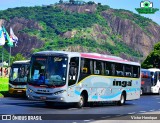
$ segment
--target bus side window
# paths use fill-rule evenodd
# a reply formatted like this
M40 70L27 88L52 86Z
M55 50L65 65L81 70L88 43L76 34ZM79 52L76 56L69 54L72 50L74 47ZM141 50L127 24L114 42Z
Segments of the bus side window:
M84 73L84 74L88 73L88 68L84 67L82 69L82 73Z
M90 61L89 59L81 59L81 73L84 74L91 74Z
M132 75L132 66L130 65L125 65L124 67L125 71L124 69L125 73L126 78L127 77L131 77Z
M131 72L125 72L125 74L127 77L131 77Z
M145 73L141 72L141 78L144 78L144 74Z
M124 76L123 69L123 64L117 63L115 64L116 76Z
M104 71L105 73L104 74L108 76L109 75L111 75L111 71L112 71L111 67L111 63L109 62L104 62Z
M115 64L113 63L111 64L111 68L112 74L110 75L114 76L115 74Z
M137 66L133 66L133 75L131 75L135 78L139 78L140 72L140 68Z
M134 78L138 78L138 75L134 73L133 76Z
M149 78L148 73L147 71L145 77L145 78Z
M98 74L99 75L100 74L101 76L102 72L102 62L100 61L94 61L94 74Z
M123 71L116 71L116 75L119 76L123 76L124 75Z
M69 86L75 84L77 80L78 74L79 62L79 58L77 57L73 57L73 59L72 57L70 61L69 74L69 80L68 84Z
M109 75L110 74L109 70L105 70L105 75Z

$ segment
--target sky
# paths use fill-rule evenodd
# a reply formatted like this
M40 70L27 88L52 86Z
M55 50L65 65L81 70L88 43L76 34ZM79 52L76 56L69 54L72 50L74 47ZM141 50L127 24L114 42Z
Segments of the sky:
M59 0L0 0L0 10L4 10L8 8L12 8L26 6L24 7L31 6L39 6L53 4L57 2L59 2ZM129 10L133 12L138 14L135 10L135 8L140 8L140 2L143 0L83 0L86 2L90 1L94 1L98 3L98 2L103 4L104 5L108 5L112 8L119 9L124 9ZM160 12L159 11L154 14L140 14L143 16L147 17L151 19L160 25ZM160 5L160 0L150 0L150 2L153 2L153 8L158 8L160 11ZM69 0L65 0L63 1L67 1Z

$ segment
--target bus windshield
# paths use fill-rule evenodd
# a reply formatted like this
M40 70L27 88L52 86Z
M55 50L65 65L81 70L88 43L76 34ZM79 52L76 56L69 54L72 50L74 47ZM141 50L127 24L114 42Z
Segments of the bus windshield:
M29 64L13 64L11 68L10 73L9 80L12 82L27 82L27 77Z
M29 78L29 82L30 84L39 85L57 86L62 86L66 84L66 77L67 67L67 63L68 59L66 57L52 56L48 57L48 56L41 57L43 56L33 56L31 61L31 65Z
M157 83L160 77L159 78L160 72L158 71L157 70L154 74L153 79L153 85L155 86Z

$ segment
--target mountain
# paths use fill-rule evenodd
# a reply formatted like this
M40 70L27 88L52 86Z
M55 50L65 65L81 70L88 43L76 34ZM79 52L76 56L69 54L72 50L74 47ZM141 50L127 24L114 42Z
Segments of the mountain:
M129 60L138 61L142 61L150 53L153 48L154 44L160 41L160 26L151 20L126 10L121 10L113 9L106 5L96 4L87 4L82 5L64 4L60 4L44 6L28 7L19 7L12 9L8 9L0 12L0 18L4 21L4 25L9 31L9 26L13 28L14 32L17 36L19 38L18 47L12 48L12 55L15 55L20 52L26 57L29 58L33 52L44 50L62 50L84 52L96 52L104 54L110 54L122 57ZM9 51L8 46L4 47Z

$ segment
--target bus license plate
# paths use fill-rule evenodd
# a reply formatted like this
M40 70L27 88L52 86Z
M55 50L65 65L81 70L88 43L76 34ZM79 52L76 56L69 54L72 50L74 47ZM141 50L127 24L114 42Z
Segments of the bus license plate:
M16 92L21 93L22 93L22 90L19 90Z
M41 98L39 99L46 100L46 97L42 96L43 97L39 97Z

